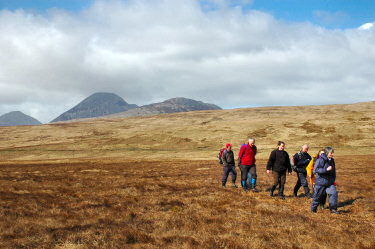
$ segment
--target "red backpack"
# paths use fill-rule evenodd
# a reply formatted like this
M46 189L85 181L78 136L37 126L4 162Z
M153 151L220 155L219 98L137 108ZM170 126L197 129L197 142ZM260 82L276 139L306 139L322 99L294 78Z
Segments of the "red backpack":
M226 148L222 148L222 150L221 148L218 155L219 163L222 164L223 164L222 158L223 154L227 153L226 152Z

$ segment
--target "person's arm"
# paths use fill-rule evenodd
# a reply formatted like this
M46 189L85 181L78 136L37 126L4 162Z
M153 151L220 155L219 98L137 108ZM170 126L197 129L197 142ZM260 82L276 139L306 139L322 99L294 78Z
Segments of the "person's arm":
M295 164L297 167L298 168L302 168L307 166L311 159L310 155L307 159L303 160L300 160L298 153L297 152L294 156L294 160Z
M266 167L267 171L269 171L272 170L275 159L275 151L272 151L271 153ZM266 172L268 173L270 172Z
M316 166L315 164L314 167L314 174L318 173L319 174L328 174L326 173L329 171L329 166L330 165L326 164L324 160L317 160ZM327 168L328 170L327 172L327 170Z
M246 144L245 146L241 146L239 154L239 159L242 159L244 153L246 149Z
M227 157L228 152L227 154L225 150L224 149L222 157L223 165L224 167L228 166Z

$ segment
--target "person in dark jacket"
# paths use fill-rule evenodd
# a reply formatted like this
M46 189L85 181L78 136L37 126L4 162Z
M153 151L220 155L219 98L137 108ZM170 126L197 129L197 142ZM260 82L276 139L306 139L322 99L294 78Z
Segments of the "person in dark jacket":
M326 147L324 152L317 160L314 165L313 173L316 174L315 187L311 209L312 212L316 213L318 205L321 203L323 198L325 198L325 192L328 196L329 206L331 212L336 214L340 213L337 210L338 195L335 184L336 176L336 171L335 162L333 158L334 149L330 147Z
M226 149L227 150L223 151L222 157L223 165L222 187L225 187L229 173L231 173L232 182L232 186L237 189L237 185L235 183L237 175L237 173L235 167L234 153L233 152L231 149L232 148L232 144L228 143L227 145L226 143Z
M288 171L290 175L292 172L289 155L288 154L284 149L285 149L285 144L283 141L279 141L278 144L278 148L271 152L267 165L267 174L270 174L272 169L273 180L274 180L270 190L270 196L273 196L273 193L277 186L278 184L279 186L279 190L278 195L283 199L285 198L284 191L284 187L286 180L286 172Z
M255 145L255 138L250 138L249 141L246 146L242 146L240 151L239 153L239 157L241 161L241 184L244 190L247 191L248 189L246 186L247 177L249 172L251 173L251 188L253 192L257 192L256 187L257 174L256 173L256 166L255 162L256 162L255 156L257 152L257 148Z
M311 198L309 186L308 188L307 173L307 172L306 168L312 158L311 157L308 153L309 147L306 143L302 147L301 151L297 153L293 156L294 160L294 165L296 166L297 170L297 175L298 179L296 184L294 188L294 196L297 197L298 191L301 186L303 186L305 192L305 196Z

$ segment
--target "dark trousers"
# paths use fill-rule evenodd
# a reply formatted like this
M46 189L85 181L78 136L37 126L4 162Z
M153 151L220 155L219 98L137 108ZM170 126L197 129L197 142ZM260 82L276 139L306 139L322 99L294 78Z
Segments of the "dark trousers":
M255 164L250 166L248 165L241 165L241 180L246 181L248 177L248 172L249 174L250 172L252 180L257 178L256 171L256 166Z
M294 188L294 194L297 195L298 191L301 186L303 186L306 195L310 193L310 191L308 187L308 183L306 177L307 177L307 173L298 173L298 179L296 184Z
M237 173L234 165L232 166L227 166L223 167L223 169L222 184L224 185L226 184L229 173L231 174L232 182L235 182L236 181Z
M286 171L282 172L277 172L273 171L272 173L273 179L273 184L276 188L277 185L279 185L279 187L284 186L286 182Z
M271 197L273 194L273 192L276 188L278 184L279 186L279 191L278 195L280 196L284 196L283 191L284 193L284 187L286 180L286 171L282 172L277 172L273 171L272 173L273 179L273 185L271 187Z
M325 202L326 195L328 195L329 207L332 210L337 210L338 194L335 186L333 185L329 186L325 186L315 185L315 187L311 209L312 211L316 211L319 204Z

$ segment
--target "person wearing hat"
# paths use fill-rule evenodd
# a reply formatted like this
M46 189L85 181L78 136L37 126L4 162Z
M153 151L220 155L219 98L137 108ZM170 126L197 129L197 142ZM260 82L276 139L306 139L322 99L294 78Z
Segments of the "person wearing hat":
M235 165L234 154L231 148L232 148L232 144L231 143L227 143L226 146L226 151L225 149L222 155L223 167L222 187L225 187L229 173L231 173L232 182L232 186L237 189L237 185L235 183L237 175L236 168L235 170Z
M255 138L250 138L249 141L246 146L243 146L240 151L239 156L239 157L241 161L241 184L244 190L247 191L248 189L246 185L246 184L247 179L249 171L251 174L251 186L250 186L253 192L257 192L256 187L257 174L256 173L255 156L257 152L257 148L255 145Z

